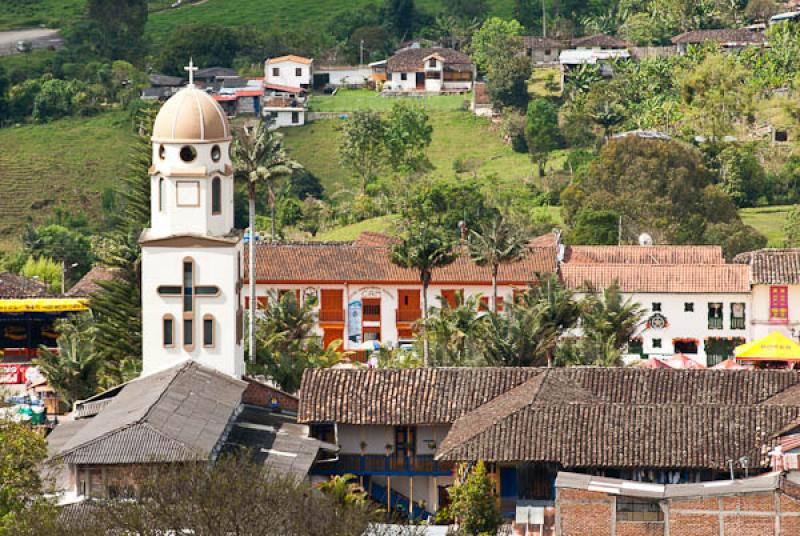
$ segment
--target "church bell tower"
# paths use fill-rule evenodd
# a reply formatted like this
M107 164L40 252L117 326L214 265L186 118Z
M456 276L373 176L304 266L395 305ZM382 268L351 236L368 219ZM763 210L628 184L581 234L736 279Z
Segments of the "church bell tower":
M194 65L189 65L190 84L170 98L159 111L153 127L151 181L151 226L141 235L142 257L143 376L171 367L183 361L192 360L238 378L244 374L244 354L242 340L242 243L240 234L234 227L234 183L230 152L232 137L226 115L219 105L205 92L195 88L193 82Z

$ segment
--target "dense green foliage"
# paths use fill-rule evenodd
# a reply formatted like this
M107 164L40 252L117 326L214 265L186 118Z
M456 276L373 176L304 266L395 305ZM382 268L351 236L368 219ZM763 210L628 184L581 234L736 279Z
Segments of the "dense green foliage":
M47 448L44 436L24 423L17 423L0 418L0 534L4 535L16 534L10 529L15 521L15 517L21 513L27 505L39 498L44 489L38 466L44 461L47 455Z
M488 474L484 462L479 460L462 483L457 483L447 489L451 499L449 509L450 513L459 525L459 529L465 536L475 536L495 534L502 522L502 518L495 490L495 484Z

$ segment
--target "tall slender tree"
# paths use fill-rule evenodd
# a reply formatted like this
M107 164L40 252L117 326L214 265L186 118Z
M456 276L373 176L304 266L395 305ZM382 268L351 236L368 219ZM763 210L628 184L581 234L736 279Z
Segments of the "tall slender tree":
M470 231L468 245L471 258L478 266L489 266L491 270L492 287L491 306L492 311L497 312L497 281L499 269L501 264L511 263L525 256L526 238L520 229L511 224L503 216L499 216L491 222L482 224L479 229Z
M522 295L521 300L528 307L540 306L541 310L542 321L556 335L556 339L564 333L576 325L580 316L581 309L572 292L562 284L555 273L548 276L539 276L526 293ZM547 359L547 366L553 366L553 352L556 346L552 345L548 350Z
M249 310L248 351L251 362L255 360L256 350L255 316L256 312L255 254L256 187L260 182L268 187L271 216L271 238L275 240L275 187L279 178L291 175L294 170L302 167L288 158L281 144L281 134L269 130L265 122L259 122L256 126L242 128L236 135L233 146L233 155L237 168L237 174L247 181L248 193L248 217L249 239L248 244Z
M428 322L428 288L432 279L433 270L451 264L457 257L454 240L447 230L436 224L426 220L409 220L404 225L399 242L394 245L390 253L391 261L398 266L417 270L422 284L423 326ZM423 358L425 367L429 365L429 345L427 339L423 337Z

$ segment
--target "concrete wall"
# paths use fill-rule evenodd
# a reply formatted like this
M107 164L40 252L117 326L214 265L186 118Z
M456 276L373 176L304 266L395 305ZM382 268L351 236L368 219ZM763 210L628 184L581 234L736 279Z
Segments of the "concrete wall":
M411 91L416 90L416 72L405 73L393 72L388 74L389 78L387 82L390 86L391 90L396 91ZM406 80L402 80L402 75L406 74Z
M305 124L306 116L305 109L301 108L293 109L275 109L265 108L264 111L265 116L270 113L273 117L270 127L270 129L275 129L279 128L300 126ZM297 112L297 122L293 122L293 112Z
M353 66L352 68L344 69L328 69L322 68L315 71L315 74L326 74L330 77L328 84L334 86L361 84L367 84L371 77L372 71L370 67L363 67Z
M394 445L394 426L372 426L339 424L338 429L338 441L341 448L341 454L353 454L386 455L386 444ZM417 442L416 451L418 455L433 455L447 434L450 426L417 426ZM360 448L363 441L364 449Z

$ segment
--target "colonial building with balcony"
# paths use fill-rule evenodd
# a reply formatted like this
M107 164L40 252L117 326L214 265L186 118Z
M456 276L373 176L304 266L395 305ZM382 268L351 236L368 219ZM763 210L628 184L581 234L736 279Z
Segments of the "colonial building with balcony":
M476 460L484 460L493 476L503 515L518 518L519 507L536 510L540 526L529 527L534 534L554 534L556 479L561 471L624 479L643 484L678 484L727 480L734 475L756 475L770 470L770 452L783 441L779 436L796 429L800 410L800 375L783 371L745 371L575 367L546 369L501 368L349 369L309 369L304 375L300 393L299 421L308 425L312 438L340 446L337 457L317 460L310 472L314 481L348 473L356 475L372 499L417 517L428 517L449 502L447 488Z
M566 250L560 272L565 285L581 296L593 289L600 292L616 281L625 298L639 304L645 313L645 320L628 348L629 354L644 357L669 357L681 353L707 366L712 366L733 356L734 348L752 338L749 321L751 310L750 274L746 266L726 263L719 246L570 246Z
M758 339L776 331L796 340L800 334L800 249L763 249L738 255L733 262L749 265L752 289L751 338Z
M391 238L375 233L364 233L354 242L318 243L309 242L295 243L259 244L256 250L256 278L258 307L265 307L271 296L276 297L285 292L294 292L298 299L313 297L317 304L318 332L326 346L333 341L342 339L346 350L359 350L367 341L378 341L381 345L396 347L413 343L415 323L422 317L422 285L417 272L394 265L390 259ZM477 266L466 253L450 265L433 271L433 280L428 290L428 306L437 307L445 300L453 306L458 296L481 295L486 302L491 293L490 268ZM556 269L557 248L553 236L546 236L532 241L522 261L501 266L498 283L499 303L511 299L515 290L525 289L538 273L553 273Z

